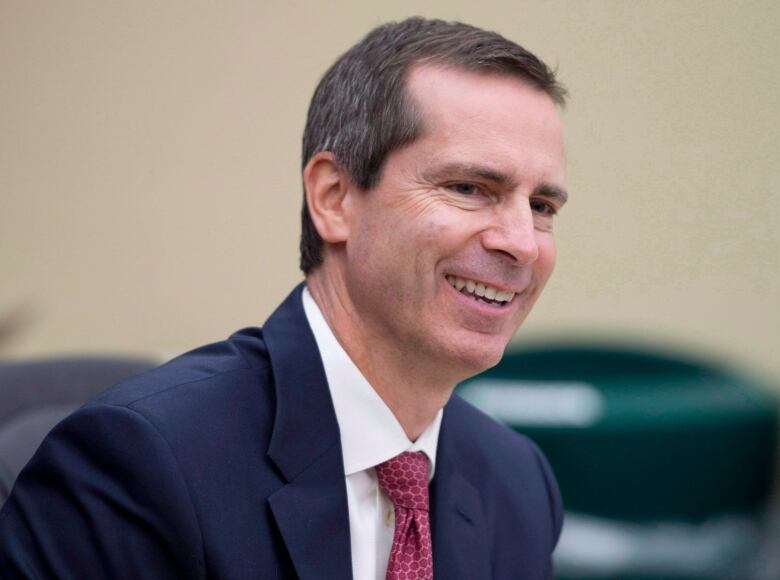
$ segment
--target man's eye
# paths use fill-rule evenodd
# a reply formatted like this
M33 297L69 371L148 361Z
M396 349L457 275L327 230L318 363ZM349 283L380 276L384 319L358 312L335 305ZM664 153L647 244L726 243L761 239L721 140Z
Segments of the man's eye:
M476 185L469 183L456 183L448 186L453 190L460 194L467 195L473 195L478 193L479 189Z
M539 200L532 200L530 204L531 209L535 212L547 216L554 216L557 212L556 208L551 204L545 201Z

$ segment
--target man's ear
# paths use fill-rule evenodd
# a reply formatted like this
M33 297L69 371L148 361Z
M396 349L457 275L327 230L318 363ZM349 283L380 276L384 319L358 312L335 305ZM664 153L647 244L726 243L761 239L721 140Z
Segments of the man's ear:
M303 171L303 182L306 194L306 200L311 218L321 238L328 243L337 243L346 241L348 234L347 220L345 218L345 206L344 202L351 185L351 181L342 167L336 162L335 157L331 152L324 151L316 154L309 160Z

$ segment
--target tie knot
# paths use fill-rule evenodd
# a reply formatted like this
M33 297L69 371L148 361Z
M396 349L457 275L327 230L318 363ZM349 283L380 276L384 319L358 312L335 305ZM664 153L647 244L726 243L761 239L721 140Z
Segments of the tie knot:
M405 452L377 466L376 470L379 487L390 499L395 507L425 510L429 510L428 485L428 460L424 452Z

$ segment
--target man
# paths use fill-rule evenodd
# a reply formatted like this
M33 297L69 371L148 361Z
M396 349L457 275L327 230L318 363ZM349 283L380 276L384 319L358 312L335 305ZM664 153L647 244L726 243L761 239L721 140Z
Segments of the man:
M499 36L462 24L412 19L377 28L334 63L315 91L304 136L304 200L301 263L306 278L260 329L245 329L224 342L204 347L110 390L56 427L22 475L0 518L0 566L5 578L344 578L539 579L552 577L551 554L560 533L562 510L556 483L543 456L532 443L493 422L451 393L458 382L499 362L507 343L541 293L554 265L553 217L565 201L562 133L556 105L563 102L563 91L548 68L529 52Z

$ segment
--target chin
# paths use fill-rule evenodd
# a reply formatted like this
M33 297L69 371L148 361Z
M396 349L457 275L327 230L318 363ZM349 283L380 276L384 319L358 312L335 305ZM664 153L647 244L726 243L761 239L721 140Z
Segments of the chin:
M456 367L461 371L459 381L476 375L498 364L503 357L506 346L506 341L496 345L482 344L459 348L452 361L457 360L457 363L453 362L452 368Z

